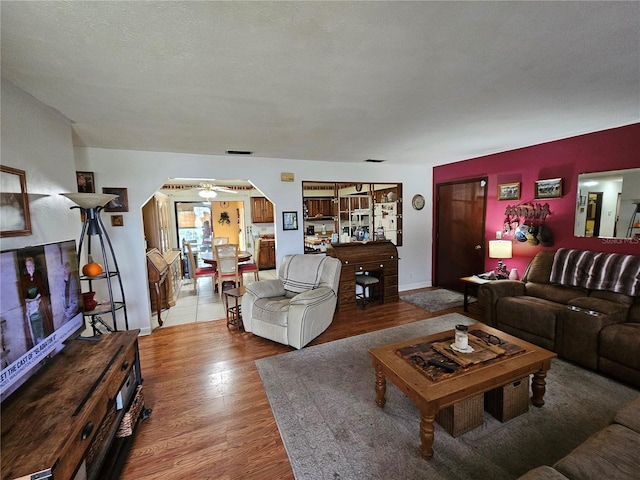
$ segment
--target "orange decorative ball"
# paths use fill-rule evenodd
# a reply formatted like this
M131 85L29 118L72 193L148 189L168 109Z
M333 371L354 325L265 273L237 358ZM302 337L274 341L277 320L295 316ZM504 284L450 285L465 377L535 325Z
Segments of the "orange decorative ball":
M82 268L82 273L86 276L90 277L94 277L98 276L103 273L104 270L102 266L98 263L94 262L92 262L85 264Z

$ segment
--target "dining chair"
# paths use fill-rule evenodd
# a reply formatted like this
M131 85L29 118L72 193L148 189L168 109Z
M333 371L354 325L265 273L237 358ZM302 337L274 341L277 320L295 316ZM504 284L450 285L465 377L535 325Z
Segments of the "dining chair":
M229 244L229 237L214 237L213 241L213 245L218 245Z
M187 254L189 262L191 276L193 281L194 292L197 296L197 284L199 278L210 277L212 278L212 285L215 289L216 281L215 282L216 273L216 268L210 266L206 267L199 267L197 266L191 245L189 242L183 242L187 250Z
M223 287L224 282L234 281L234 288L235 288L241 285L241 278L239 274L238 261L238 244L223 244L221 245L214 245L214 253L217 265L216 283L220 297L222 299Z
M254 252L252 258L253 261L247 261L239 263L239 267L241 279L243 278L243 273L254 273L254 281L259 281L259 259L260 243L260 239L256 238L254 244Z

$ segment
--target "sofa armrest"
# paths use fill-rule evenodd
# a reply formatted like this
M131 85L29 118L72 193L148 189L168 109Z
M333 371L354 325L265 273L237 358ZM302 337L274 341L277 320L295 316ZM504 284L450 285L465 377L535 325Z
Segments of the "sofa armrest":
M262 280L257 282L253 282L245 286L246 291L257 298L267 298L285 296L285 290L281 280Z
M483 312L484 323L496 327L496 306L497 302L500 298L512 296L521 296L525 294L525 285L523 282L511 280L499 280L480 285L478 289L478 305L482 308Z

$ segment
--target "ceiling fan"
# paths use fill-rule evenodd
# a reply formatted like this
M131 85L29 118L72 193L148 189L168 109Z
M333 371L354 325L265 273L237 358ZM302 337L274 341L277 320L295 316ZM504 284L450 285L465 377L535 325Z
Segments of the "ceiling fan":
M219 192L237 194L238 192L227 187L221 186L217 186L213 184L209 183L201 183L200 185L198 195L206 199L211 199L216 197Z

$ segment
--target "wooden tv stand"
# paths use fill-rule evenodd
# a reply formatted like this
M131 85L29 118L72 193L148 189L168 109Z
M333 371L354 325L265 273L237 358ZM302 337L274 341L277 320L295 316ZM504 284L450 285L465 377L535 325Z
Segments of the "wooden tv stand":
M134 435L119 438L116 434L121 422L131 405L141 378L137 339L139 330L129 330L83 339L79 338L71 341L37 373L2 404L1 449L2 479L76 479L117 478Z

